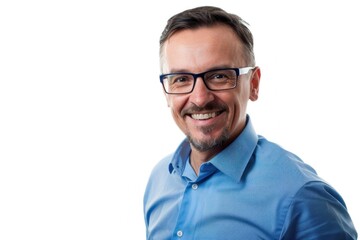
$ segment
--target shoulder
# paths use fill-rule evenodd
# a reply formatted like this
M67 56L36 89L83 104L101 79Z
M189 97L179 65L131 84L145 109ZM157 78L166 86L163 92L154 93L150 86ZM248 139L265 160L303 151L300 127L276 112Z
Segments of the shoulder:
M164 179L170 175L169 172L169 166L171 159L172 154L168 155L159 161L153 168L150 173L146 186L144 198L145 202L148 199L153 192L157 192L157 189L159 189L160 185L165 183Z
M258 145L255 151L255 160L267 177L268 182L272 179L274 185L278 186L279 194L284 194L287 200L283 206L285 210L281 213L283 221L281 229L280 239L322 239L326 240L339 239L356 239L356 232L348 212L344 201L339 193L330 185L320 177L319 177L314 169L297 155L270 141L259 135Z
M285 181L288 180L297 181L299 185L299 188L307 182L314 181L323 181L317 174L314 168L305 162L297 155L285 149L279 145L273 142L269 141L260 135L259 137L258 143L254 153L256 161L263 167L268 171L272 172L272 174L277 174L277 177L284 178L281 180Z
M334 188L322 181L314 181L312 182L308 182L300 188L294 197L288 209L281 234L282 235L281 239L309 239L352 239L356 239L357 234L344 202L341 196Z
M156 163L151 172L150 177L151 178L153 176L158 176L160 174L168 174L169 172L169 167L174 154L172 153L173 154L169 154L164 157L159 161Z

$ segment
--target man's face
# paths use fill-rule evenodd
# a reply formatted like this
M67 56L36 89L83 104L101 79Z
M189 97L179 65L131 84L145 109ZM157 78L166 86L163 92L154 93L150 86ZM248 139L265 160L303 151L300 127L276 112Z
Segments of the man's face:
M168 105L171 109L173 118L178 126L190 140L192 147L201 152L205 152L211 150L219 151L237 137L245 126L246 118L246 108L248 99L257 100L257 90L261 72L257 69L252 72L241 76L237 83L237 87L231 90L215 91L208 90L204 84L203 79L198 78L192 93L176 95L167 94L166 97ZM198 73L217 68L227 68L248 67L245 63L242 44L230 27L222 25L204 27L193 30L181 30L170 37L165 43L163 47L162 69L164 73L189 72L194 73Z

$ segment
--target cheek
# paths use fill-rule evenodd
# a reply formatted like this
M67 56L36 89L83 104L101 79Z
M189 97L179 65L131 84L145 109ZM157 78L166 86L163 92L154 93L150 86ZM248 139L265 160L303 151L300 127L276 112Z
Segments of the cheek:
M170 103L171 100L168 95L164 93L165 95L166 100L168 108L169 107L171 107L171 101Z
M172 99L169 99L168 104L171 111L171 114L173 119L176 124L183 132L187 132L187 129L185 120L181 115L181 111L183 110L183 106L182 102L177 99L176 100Z
M170 107L172 110L174 107L174 101L172 96L168 95L166 95L166 99L168 107ZM176 104L176 101L175 102Z
M241 119L246 113L247 104L249 97L249 91L246 89L242 88L242 90L238 92L234 95L232 99L233 101L233 114L234 119Z
M177 115L180 115L180 113L186 101L183 97L179 96L173 96L167 95L167 97L166 98L168 107L172 108L171 109L171 111L174 117Z

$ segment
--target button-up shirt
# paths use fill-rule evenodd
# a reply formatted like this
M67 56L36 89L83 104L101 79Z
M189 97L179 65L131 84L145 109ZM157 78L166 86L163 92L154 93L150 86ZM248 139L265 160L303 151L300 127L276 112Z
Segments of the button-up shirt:
M299 157L277 145L256 134L248 116L247 124L241 134L228 146L209 161L202 164L198 176L190 166L189 157L191 150L189 142L185 139L174 153L166 157L157 164L151 174L144 196L144 213L147 239L152 240L188 239L201 240L215 240L290 239L311 239L324 240L357 239L357 234L342 198L337 191L319 177L313 168L303 162Z

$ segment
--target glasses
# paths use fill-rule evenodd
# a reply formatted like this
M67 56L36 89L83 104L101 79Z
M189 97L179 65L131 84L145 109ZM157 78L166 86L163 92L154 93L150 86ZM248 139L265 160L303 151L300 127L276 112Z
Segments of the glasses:
M237 84L238 77L247 73L256 67L245 67L243 68L224 68L212 70L204 72L197 74L184 72L164 74L160 75L160 80L166 93L171 94L184 94L191 93L195 87L196 81L200 76L203 80L205 85L209 90L216 91L226 90L236 88Z

